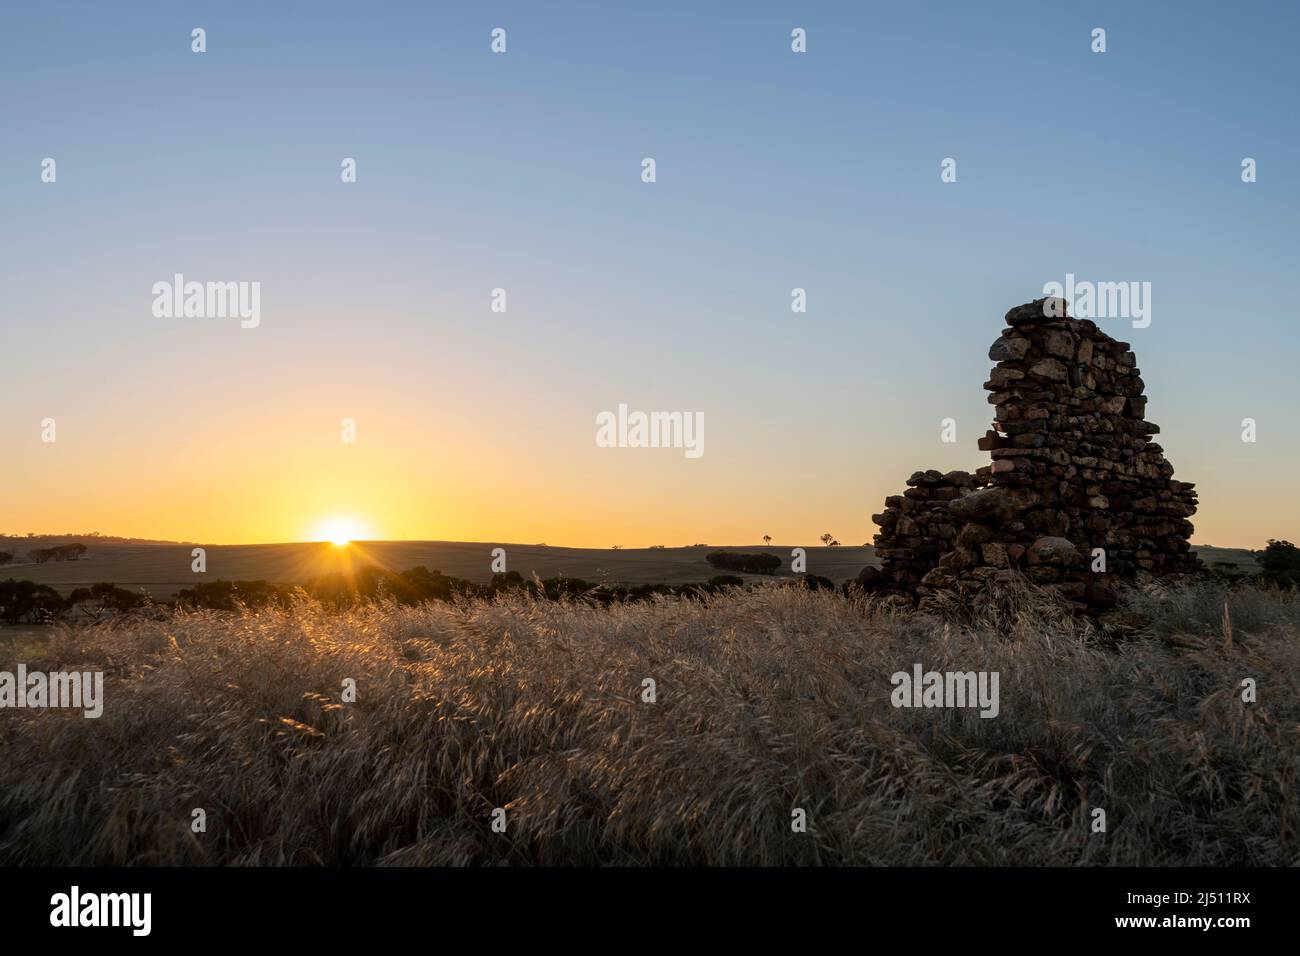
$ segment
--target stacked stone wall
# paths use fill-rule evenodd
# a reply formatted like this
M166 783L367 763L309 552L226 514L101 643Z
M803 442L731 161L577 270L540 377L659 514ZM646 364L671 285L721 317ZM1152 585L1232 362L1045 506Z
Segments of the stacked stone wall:
M884 511L871 517L881 528L873 542L884 572L898 585L909 586L919 584L926 573L937 566L941 557L952 549L957 530L948 508L951 502L988 483L988 478L961 471L942 473L932 470L915 472L907 481L907 489L901 494L886 498Z
M918 597L939 589L953 589L971 597L995 583L1022 575L1039 584L1052 586L1083 609L1096 612L1114 605L1117 587L1200 570L1189 544L1197 498L1192 484L1173 479L1174 470L1153 438L1160 429L1146 420L1145 386L1129 344L1106 335L1094 322L1067 317L1062 299L1043 299L1009 310L1004 331L988 352L995 364L984 387L994 411L993 427L978 443L992 460L974 473L917 472L902 495L888 497L884 512L872 517L882 528L876 540L882 570L864 575L864 585L902 590Z

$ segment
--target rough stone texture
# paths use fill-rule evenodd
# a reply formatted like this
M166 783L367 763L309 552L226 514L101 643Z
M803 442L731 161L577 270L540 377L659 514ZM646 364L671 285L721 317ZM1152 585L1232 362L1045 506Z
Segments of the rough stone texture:
M949 510L951 504L987 481L962 470L945 474L932 470L913 474L907 481L908 487L902 495L887 497L884 512L873 516L873 521L881 527L881 532L874 537L874 544L888 582L900 586L917 585L929 570L934 568L944 554L952 549L959 528Z
M1067 318L1064 301L1043 299L1009 310L1002 335L988 353L996 363L985 385L994 409L994 427L977 443L993 460L975 472L915 472L902 496L887 497L884 511L872 518L882 528L875 540L882 573L862 585L922 597L938 589L952 589L969 598L1018 574L1056 589L1079 609L1096 615L1114 605L1118 587L1201 570L1189 544L1197 501L1193 484L1173 480L1173 468L1152 438L1160 429L1145 420L1144 384L1129 344L1111 338L1090 321ZM1097 548L1104 552L1104 571L1098 569Z

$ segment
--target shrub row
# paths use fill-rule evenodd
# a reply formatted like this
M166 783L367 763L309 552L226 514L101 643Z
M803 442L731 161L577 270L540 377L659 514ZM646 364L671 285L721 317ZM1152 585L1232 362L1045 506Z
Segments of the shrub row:
M387 599L406 606L432 601L450 602L518 592L549 600L571 599L608 606L615 603L645 601L658 596L696 598L745 585L744 579L734 575L717 575L702 583L623 585L598 584L575 578L524 579L518 572L496 574L488 584L480 584L419 566L399 573L367 565L349 576L334 574L311 579L301 586L277 585L264 580L203 582L179 592L174 603L153 601L145 594L128 591L106 582L74 590L66 599L49 586L29 581L0 581L0 621L7 623L37 623L63 618L79 604L97 601L100 608L118 612L179 607L222 610L271 606L288 607L303 594L332 609L346 609ZM832 580L814 575L803 575L788 584L813 589L836 589Z
M744 553L719 550L710 553L705 557L709 564L715 568L741 572L742 573L771 575L781 567L781 560L779 556L767 553Z

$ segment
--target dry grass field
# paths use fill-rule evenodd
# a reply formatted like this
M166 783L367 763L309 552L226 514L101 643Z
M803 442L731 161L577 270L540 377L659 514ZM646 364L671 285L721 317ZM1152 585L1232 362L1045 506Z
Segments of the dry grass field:
M1286 865L1300 861L1300 606L1294 593L1209 586L1137 599L1154 623L1146 635L1110 644L1030 591L1003 608L1002 624L894 612L834 593L775 587L731 591L703 601L667 599L601 608L523 598L406 607L384 604L331 614L306 600L290 610L181 612L54 631L40 663L48 669L91 668L106 671L106 705L100 720L58 710L0 710L0 864L950 864ZM897 709L890 703L890 674L920 663L925 669L999 672L1000 713L988 720L969 709ZM1242 703L1242 679L1258 681L1257 703ZM207 832L191 832L193 809L206 811ZM1091 832L1094 807L1106 810L1106 832ZM792 832L794 809L807 811L807 833ZM505 833L490 827L495 808L505 809ZM340 700L348 678L356 681L356 702ZM645 679L656 682L655 702L642 699Z

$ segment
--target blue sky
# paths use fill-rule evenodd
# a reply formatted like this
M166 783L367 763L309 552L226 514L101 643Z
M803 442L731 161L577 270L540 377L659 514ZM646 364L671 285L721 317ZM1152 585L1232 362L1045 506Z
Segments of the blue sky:
M871 539L870 516L916 467L977 467L989 412L981 389L1003 313L1071 272L1084 280L1152 282L1153 324L1142 330L1116 319L1102 328L1134 345L1169 459L1202 493L1197 542L1246 546L1300 533L1295 370L1300 334L1292 281L1297 255L1297 4L434 3L8 4L0 15L0 253L5 264L0 439L14 484L0 511L0 530L78 530L236 539L255 533L219 522L292 472L341 475L321 496L364 513L376 488L415 516L407 529L373 516L377 536L490 537L581 545L703 541L810 540L826 529L848 544ZM704 412L709 449L699 462L595 449L593 415L618 404ZM157 320L149 313L151 283L175 274L262 282L263 326ZM356 411L386 446L343 468L303 435ZM46 414L64 426L57 463L31 440ZM394 496L384 477L407 462L428 479ZM170 512L152 521L136 499L167 489ZM509 290L505 316L487 311L492 287ZM357 158L358 183L340 184L341 158ZM939 420L956 418L959 443L941 444ZM791 314L790 289L807 289L809 312ZM508 53L489 52L491 28L507 29ZM39 182L44 156L58 161L58 184ZM790 52L791 28L807 29L808 53ZM206 28L208 52L190 52L190 29ZM1240 421L1259 421L1258 443L1240 442ZM1259 182L1241 183L1240 161L1257 159ZM945 156L958 160L958 182L939 181ZM640 161L655 157L658 182L640 182ZM1090 52L1092 28L1107 30L1107 53ZM258 537L291 535L277 523Z

